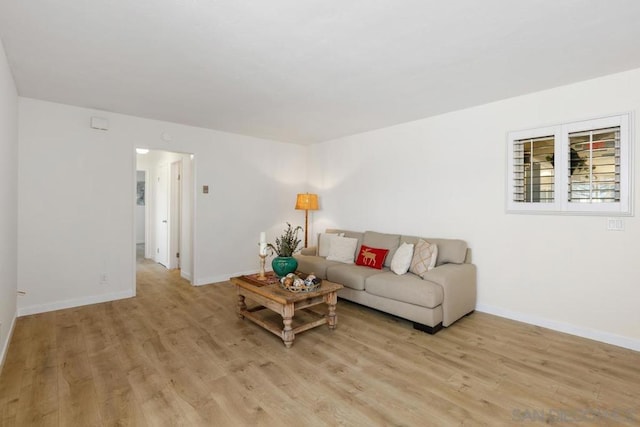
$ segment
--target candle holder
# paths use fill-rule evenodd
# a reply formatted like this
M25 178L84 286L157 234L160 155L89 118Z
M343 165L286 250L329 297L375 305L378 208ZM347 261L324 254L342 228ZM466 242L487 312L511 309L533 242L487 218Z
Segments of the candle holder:
M265 261L267 254L261 254L263 253L259 254L260 260L260 268L259 273L257 277L257 280L265 281L267 278L265 274Z

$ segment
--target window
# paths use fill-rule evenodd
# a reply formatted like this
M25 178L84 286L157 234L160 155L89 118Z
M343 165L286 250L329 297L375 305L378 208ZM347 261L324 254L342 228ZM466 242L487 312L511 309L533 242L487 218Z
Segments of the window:
M507 207L508 212L580 213L595 214L631 214L630 168L631 160L630 114L609 117L570 123L549 127L513 132L508 134Z
M569 133L570 156L568 201L582 203L613 203L620 202L620 126L611 128Z
M555 144L553 135L536 138L532 138L519 140L514 141L514 201L523 202L531 202L550 203L554 201L554 169L553 165L554 149Z

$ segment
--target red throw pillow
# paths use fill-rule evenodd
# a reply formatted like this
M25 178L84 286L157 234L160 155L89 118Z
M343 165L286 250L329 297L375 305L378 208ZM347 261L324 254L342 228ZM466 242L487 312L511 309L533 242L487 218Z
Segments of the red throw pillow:
M389 249L372 248L362 244L360 251L356 260L356 264L373 268L378 269L382 269L385 259L389 252Z

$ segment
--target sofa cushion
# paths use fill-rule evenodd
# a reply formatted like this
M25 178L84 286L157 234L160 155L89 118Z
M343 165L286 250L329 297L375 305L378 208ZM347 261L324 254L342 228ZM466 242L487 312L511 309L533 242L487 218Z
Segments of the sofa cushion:
M384 272L367 278L366 283L366 291L371 294L411 304L423 306L429 308L434 308L442 304L444 296L443 290L441 286L428 280L424 280L412 273L408 273L400 276L390 272Z
M383 271L362 266L345 264L340 264L336 265L332 265L327 268L327 279L333 282L335 282L356 290L365 290L365 280L371 276L381 274Z
M431 243L421 239L420 238L414 248L414 252L409 271L421 277L428 271L434 269L436 262L438 253L438 249L437 245Z
M356 264L373 268L381 270L385 260L389 252L388 249L373 248L363 244L359 253L356 259Z
M449 263L461 264L465 262L467 251L467 245L465 241L457 239L421 238L424 240L437 245L438 249L438 255L436 263L436 266ZM401 236L401 241L409 243L416 244L421 237L409 236Z
M326 272L328 267L332 265L341 265L341 263L336 261L331 261L319 256L309 255L311 256L303 255L295 255L294 257L298 262L298 266L297 270L303 273L310 274L312 273L321 279L327 279Z
M405 274L408 272L413 256L414 249L414 245L403 242L400 246L396 251L391 262L390 270L399 275Z
M370 247L388 249L389 253L385 261L384 266L389 267L394 254L400 244L400 235L380 233L372 231L365 231L362 244Z

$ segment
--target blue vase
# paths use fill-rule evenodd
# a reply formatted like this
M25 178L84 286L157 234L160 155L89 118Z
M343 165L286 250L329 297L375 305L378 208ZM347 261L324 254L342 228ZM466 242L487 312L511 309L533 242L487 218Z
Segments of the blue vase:
M292 257L277 257L272 260L272 267L274 271L278 277L283 277L290 273L292 273L296 271L298 264L297 260Z

